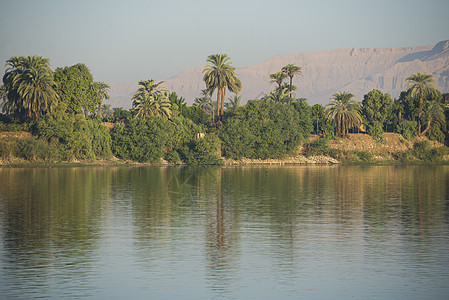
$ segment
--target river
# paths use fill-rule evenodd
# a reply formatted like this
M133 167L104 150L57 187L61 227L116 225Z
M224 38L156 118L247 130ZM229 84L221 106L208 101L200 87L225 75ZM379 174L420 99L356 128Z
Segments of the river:
M289 299L449 299L449 166L312 166L254 167L110 167L12 168L0 168L0 299Z

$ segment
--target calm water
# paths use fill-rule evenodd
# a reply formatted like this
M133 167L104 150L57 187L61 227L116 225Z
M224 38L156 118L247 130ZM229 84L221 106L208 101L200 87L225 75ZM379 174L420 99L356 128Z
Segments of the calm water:
M449 299L449 166L396 166L354 167L302 166L298 167L190 168L117 168L113 167L0 169L0 299L6 299L140 299L444 299Z

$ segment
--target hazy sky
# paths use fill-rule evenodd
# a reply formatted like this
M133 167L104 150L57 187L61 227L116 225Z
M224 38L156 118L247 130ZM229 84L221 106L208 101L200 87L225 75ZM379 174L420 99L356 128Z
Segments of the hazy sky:
M241 67L259 63L278 54L296 53L354 47L392 47L432 45L440 41L449 39L449 1L445 0L338 0L312 0L308 1L292 0L249 1L241 0L194 0L190 1L172 0L145 1L129 0L114 1L78 0L0 0L0 75L5 74L4 62L12 56L39 55L50 59L53 69L84 62L90 69L96 81L135 83L139 80L153 79L160 80L167 79L186 68L205 64L207 56L214 53L226 53L230 55L234 66Z

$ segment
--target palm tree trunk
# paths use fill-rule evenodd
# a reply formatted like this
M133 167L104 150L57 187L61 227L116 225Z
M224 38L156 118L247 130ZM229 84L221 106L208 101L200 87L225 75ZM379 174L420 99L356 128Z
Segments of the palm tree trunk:
M292 90L292 80L293 76L290 76L290 88L289 86L290 96L289 94L290 98L292 98L291 94Z
M217 92L217 119L219 118L220 114L220 103L221 93L221 89L222 88L218 87Z
M423 136L429 131L431 123L431 118L428 119L428 120L426 129L422 132L419 134Z
M224 105L225 91L225 87L222 88L221 101L221 115L223 115L224 109Z
M423 103L423 92L421 91L420 90L419 106L418 123L418 134L421 134L421 119Z

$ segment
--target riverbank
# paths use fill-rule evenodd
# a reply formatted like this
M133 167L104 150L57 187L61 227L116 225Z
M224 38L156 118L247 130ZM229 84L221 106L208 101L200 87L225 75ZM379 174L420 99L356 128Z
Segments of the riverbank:
M384 133L384 142L377 142L370 136L366 134L351 134L347 137L330 140L325 140L318 136L313 135L298 147L297 153L293 156L280 159L254 159L244 158L236 160L223 158L223 166L238 166L261 165L267 166L302 165L312 165L359 164L420 164L424 163L443 164L449 164L449 148L440 143L428 140L424 137L417 137L410 141L404 139L400 134L392 133ZM105 159L93 159L61 161L28 160L12 156L0 158L0 167L59 167L84 166L186 166L183 162L175 163L170 163L162 159L157 163L141 163L129 160L124 160L113 157ZM32 137L28 132L3 134L3 141L12 138L18 139Z

